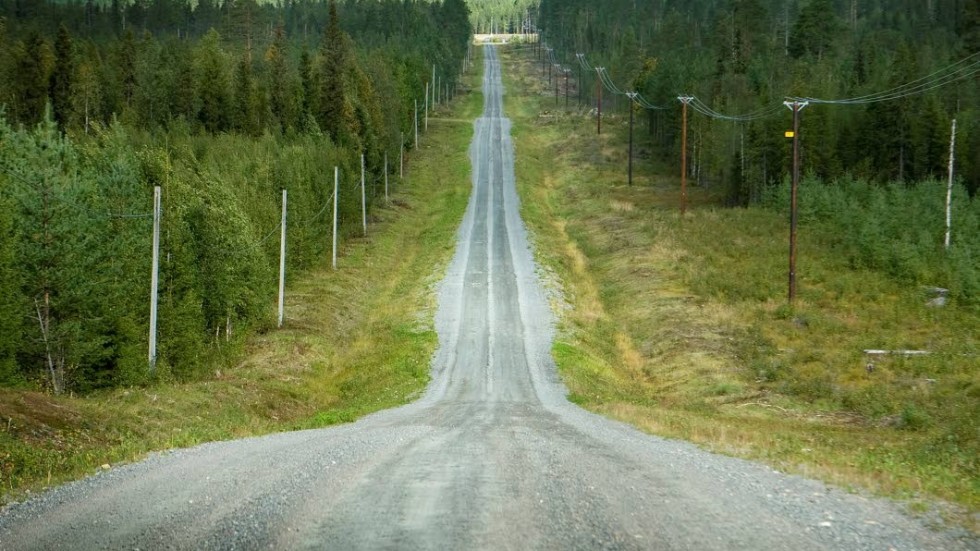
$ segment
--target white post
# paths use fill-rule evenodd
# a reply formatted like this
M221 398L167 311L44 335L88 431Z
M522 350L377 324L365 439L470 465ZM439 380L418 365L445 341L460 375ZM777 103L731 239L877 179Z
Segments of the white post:
M946 229L944 247L948 250L951 240L951 203L953 186L954 170L955 147L956 129L956 119L953 119L952 123L948 169L948 180L946 202Z
M335 271L337 268L337 253L338 205L339 170L339 167L335 166L335 180L333 198L333 220L332 243L332 266Z
M278 327L281 328L284 320L284 302L285 280L286 256L287 218L287 191L284 187L282 191L281 235L279 277L278 312Z
M365 160L363 152L361 155L361 185L362 207L362 220L364 236L367 236L366 204L365 177Z
M441 102L441 76L436 76L436 86L434 91L435 105L439 105Z
M149 337L148 359L150 372L154 373L157 356L157 331L158 309L159 265L160 220L162 212L161 205L161 186L154 186L154 195L153 212L154 218L153 227L152 250L151 293Z
M385 200L387 204L389 201L389 187L388 176L389 178L388 171L388 153L386 150L384 160L384 169L385 191Z
M430 87L429 83L426 83L425 97L424 116L424 128L427 133L428 125L429 103L429 91Z
M436 103L435 98L436 73L436 65L433 63L432 78L431 82L432 86L432 105L434 109Z

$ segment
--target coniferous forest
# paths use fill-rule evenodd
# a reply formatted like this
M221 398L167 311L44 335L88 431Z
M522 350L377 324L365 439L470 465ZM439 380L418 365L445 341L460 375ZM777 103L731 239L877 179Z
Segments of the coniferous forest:
M582 53L590 66L603 66L611 80L623 90L640 92L656 109L648 110L648 128L659 153L676 155L681 125L678 96L693 96L691 127L694 177L729 189L731 202L742 204L760 198L764 187L786 176L788 143L783 137L791 112L780 104L789 97L820 98L802 111L804 170L828 181L845 175L882 182L892 181L913 182L946 176L952 118L958 119L957 174L972 195L980 189L980 101L976 74L980 56L980 6L972 0L668 0L654 2L570 0L542 0L538 25L561 62L578 72L577 53ZM583 94L594 101L596 75L583 72ZM610 107L625 113L626 101L613 95Z
M794 118L785 101L808 102L800 110L800 219L833 227L836 248L853 266L881 271L910 286L944 286L959 303L974 308L980 301L980 119L980 4L973 0L661 0L650 2L628 0L542 0L534 20L553 61L571 72L583 107L595 109L602 89L603 117L610 117L609 126L623 125L631 108L636 116L642 171L679 175L683 114L680 97L688 99L687 181L720 194L728 207L759 205L783 211L788 207L793 140L786 137ZM953 239L944 248L945 212L953 119L956 123L951 218ZM636 101L628 100L627 92L638 92Z
M361 232L360 155L365 155L367 209L382 197L386 155L389 173L397 176L400 148L413 142L415 102L421 106L435 70L441 100L454 91L472 29L464 0L304 1L273 5L252 0L184 2L173 0L54 3L40 0L0 0L0 287L0 385L35 383L60 393L146 381L154 185L162 188L158 372L177 379L194 377L210 360L251 330L271 326L278 273L281 188L289 191L289 270L308 268L329 255L334 166L340 166L339 219L344 236Z

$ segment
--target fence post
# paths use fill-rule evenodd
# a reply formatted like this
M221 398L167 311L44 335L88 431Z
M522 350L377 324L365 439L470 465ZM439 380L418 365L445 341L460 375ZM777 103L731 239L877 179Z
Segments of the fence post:
M284 302L285 280L286 256L287 220L287 190L283 187L282 192L281 234L280 255L279 278L278 311L278 327L281 328L284 320Z
M335 271L337 268L337 241L338 237L337 233L338 227L338 198L339 176L339 167L335 166L335 177L333 198L332 249L332 266Z
M148 358L150 374L155 371L157 356L157 332L158 310L159 266L160 242L160 225L162 212L161 205L161 186L154 186L153 214L152 261L149 341Z

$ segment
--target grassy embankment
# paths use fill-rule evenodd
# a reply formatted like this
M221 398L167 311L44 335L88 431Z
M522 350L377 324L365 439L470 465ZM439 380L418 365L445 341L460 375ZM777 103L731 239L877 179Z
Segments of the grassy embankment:
M336 273L326 257L319 268L296 277L288 284L285 328L251 336L242 357L214 370L211 378L194 382L115 390L81 397L58 397L36 392L0 390L0 503L21 497L23 493L90 474L103 465L136 460L152 451L286 430L320 427L353 420L370 412L406 403L420 394L429 380L429 359L438 344L432 321L435 306L433 288L454 250L455 233L469 197L470 169L467 148L472 136L472 121L482 111L480 64L464 81L470 90L429 120L429 132L421 136L421 152L411 152L403 186L394 178L393 204L376 212L368 237L343 244Z
M518 185L523 201L523 214L533 233L540 261L559 275L568 305L562 316L562 332L552 351L574 402L657 434L689 440L713 451L763 461L779 469L911 501L914 509L925 509L938 498L956 505L940 509L975 527L980 498L977 428L980 424L980 374L977 370L980 316L975 307L926 308L920 288L908 288L874 271L853 269L831 251L826 230L804 225L800 234L800 300L790 309L785 300L787 223L783 214L758 208L726 209L712 191L694 188L687 217L678 216L679 176L650 173L649 161L639 160L635 186L626 186L626 127L621 117L604 121L602 138L597 138L594 117L556 112L553 98L523 52L505 53L506 109L514 124ZM871 358L863 353L868 348L931 350L930 356Z

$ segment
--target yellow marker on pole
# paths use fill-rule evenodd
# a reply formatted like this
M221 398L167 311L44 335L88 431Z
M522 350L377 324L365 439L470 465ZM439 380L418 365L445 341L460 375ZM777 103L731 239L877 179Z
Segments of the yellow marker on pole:
M794 138L795 136L795 132L793 131L786 131L784 135L785 135L786 138Z

